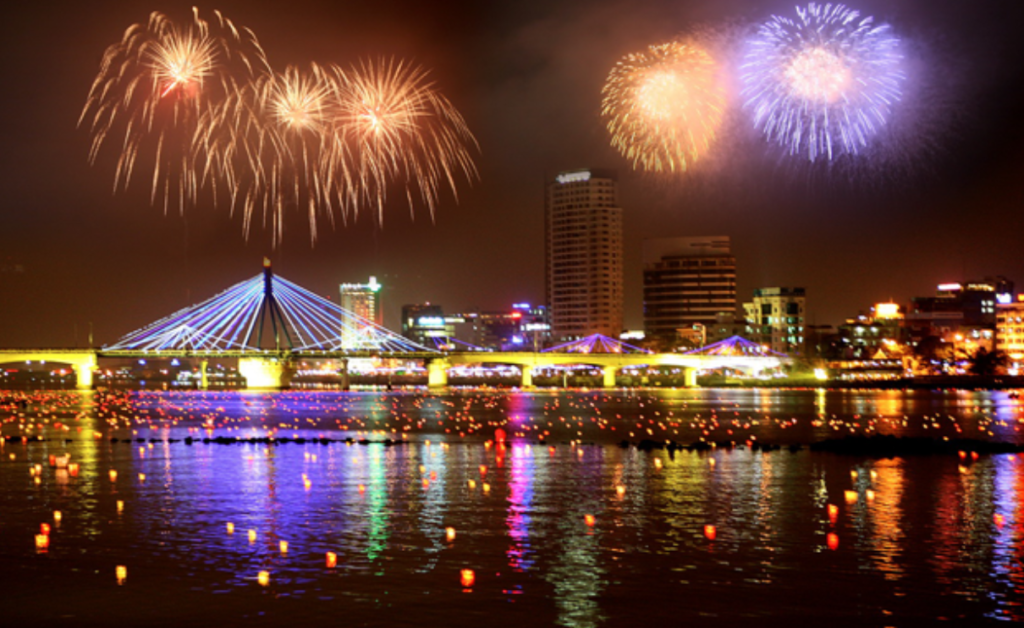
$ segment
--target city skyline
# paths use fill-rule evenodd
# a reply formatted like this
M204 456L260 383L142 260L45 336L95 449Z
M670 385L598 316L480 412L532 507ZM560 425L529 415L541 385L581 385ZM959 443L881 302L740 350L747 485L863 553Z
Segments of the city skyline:
M877 17L914 44L908 55L921 88L909 108L919 128L893 161L873 162L873 157L825 166L783 159L746 131L728 139L729 152L686 173L652 175L636 171L612 146L600 114L600 87L621 55L699 28L738 28L791 9L791 3L557 2L486 8L464 3L445 13L403 1L330 10L315 2L297 2L285 13L260 11L236 2L198 7L206 15L218 9L237 23L254 29L267 53L284 64L357 63L362 59L407 58L421 64L464 117L480 144L478 181L459 187L459 202L443 193L433 221L425 210L411 218L401 199L387 206L380 229L365 215L349 226L322 224L317 244L311 248L300 210L289 217L282 246L272 249L268 230L256 225L248 242L242 236L241 217L211 206L188 208L183 215L150 204L146 184L113 195L111 159L88 165L89 133L74 127L105 48L154 9L184 21L192 13L189 5L140 6L126 2L66 3L19 9L6 24L3 47L13 90L4 103L3 193L0 208L0 346L85 344L91 329L97 344L107 343L257 273L264 255L272 257L276 272L323 295L336 295L337 284L376 276L384 286L385 324L394 329L401 304L431 301L453 310L506 308L510 303L544 301L544 182L558 172L584 167L617 169L624 226L625 328L642 326L642 239L727 234L737 260L737 298L745 301L755 288L783 285L807 288L809 324L836 324L875 303L931 294L936 284L999 275L1024 282L1024 258L1018 254L1022 219L1024 148L1022 57L1013 29L1024 9L1008 1L986 9L912 0L896 3L866 2L850 5Z

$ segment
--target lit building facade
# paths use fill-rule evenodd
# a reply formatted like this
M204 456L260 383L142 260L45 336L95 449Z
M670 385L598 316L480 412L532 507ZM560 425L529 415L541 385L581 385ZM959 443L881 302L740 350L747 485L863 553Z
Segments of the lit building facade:
M1024 370L1024 295L1018 295L1017 302L1001 303L996 306L995 350L1006 356L1006 368L1008 373L1012 375L1020 375Z
M444 349L451 349L451 340L455 334L454 326L455 322L452 318L445 316L441 305L426 304L410 304L402 306L402 335L413 342L429 348Z
M598 333L616 338L623 329L622 211L617 200L617 176L614 171L586 169L560 173L547 187L545 207L546 291L552 335L556 341L575 339Z
M804 288L770 287L755 290L753 301L743 304L747 320L747 338L759 343L774 351L793 356L804 355L805 337L805 292Z
M375 277L371 276L366 284L352 283L346 283L340 284L340 307L344 310L350 312L363 319L371 322L378 326L382 325L382 313L379 294L382 286L377 281ZM362 336L357 328L351 325L342 324L341 333L342 349L352 349L359 348Z
M726 236L645 239L643 249L644 329L646 338L674 345L678 340L690 345L701 346L717 333L718 326L727 325L736 317L736 263L730 249L730 239Z

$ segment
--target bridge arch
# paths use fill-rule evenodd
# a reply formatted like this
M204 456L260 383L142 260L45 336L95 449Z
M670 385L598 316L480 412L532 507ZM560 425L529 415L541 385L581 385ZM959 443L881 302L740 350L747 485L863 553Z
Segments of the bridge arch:
M24 362L44 362L70 365L76 375L76 388L81 389L91 389L94 382L94 373L98 365L97 354L95 350L49 349L27 349L23 350L14 349L10 350L0 350L0 364Z

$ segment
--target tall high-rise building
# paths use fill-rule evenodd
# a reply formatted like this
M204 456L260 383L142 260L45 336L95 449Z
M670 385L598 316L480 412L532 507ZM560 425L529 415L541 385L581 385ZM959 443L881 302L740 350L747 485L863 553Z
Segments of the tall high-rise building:
M579 338L598 333L616 338L623 329L622 211L618 204L615 172L610 170L584 169L561 173L548 183L545 206L546 292L553 338L557 341Z
M382 326L382 313L379 294L381 286L373 275L366 284L352 283L346 283L340 284L340 307L361 318ZM342 349L355 349L361 347L361 341L364 337L359 328L348 324L343 324L341 331Z
M644 329L646 337L673 344L681 340L700 346L722 322L735 319L736 310L736 263L730 249L730 239L726 236L707 236L645 239L643 247Z
M765 346L772 350L790 355L803 355L805 340L805 288L771 287L755 289L753 301L744 304L748 325L748 338Z

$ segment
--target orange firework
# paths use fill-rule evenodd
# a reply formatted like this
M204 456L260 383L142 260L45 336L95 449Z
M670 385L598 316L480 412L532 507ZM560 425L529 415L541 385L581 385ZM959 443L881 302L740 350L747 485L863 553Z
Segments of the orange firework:
M612 136L612 144L636 166L655 171L683 171L702 157L712 144L722 121L726 99L720 76L719 65L706 50L691 43L672 42L649 47L646 51L627 55L611 71L603 89L602 113Z
M193 8L193 19L187 26L179 26L161 13L153 12L146 24L135 24L128 28L120 41L107 49L79 120L79 126L86 124L93 138L89 161L94 163L109 136L123 134L115 172L114 189L127 188L136 165L141 160L152 167L151 200L155 203L159 195L165 210L173 203L183 209L186 201L194 201L200 183L195 166L193 139L202 116L212 105L258 73L268 69L263 52L255 38L248 30L240 30L217 11L213 22L206 22Z

